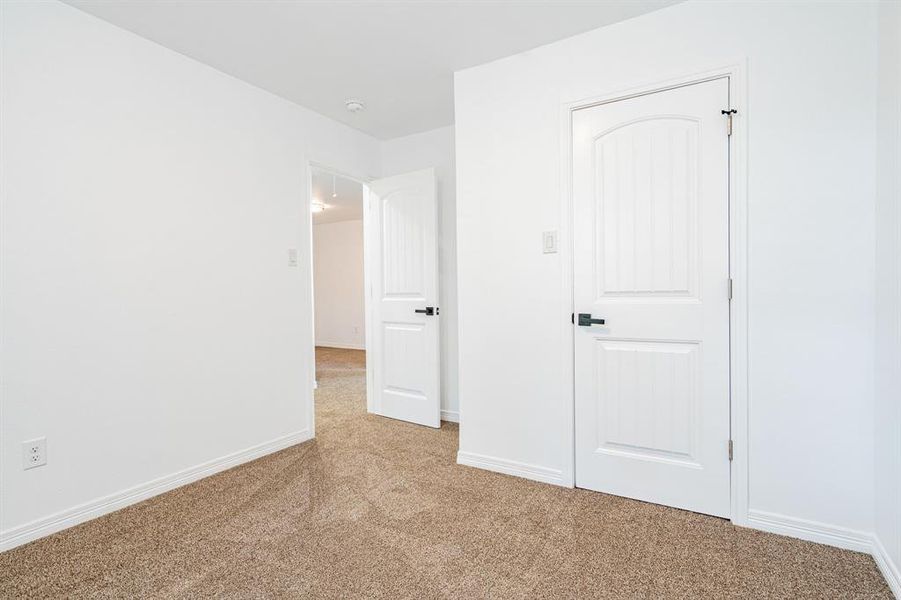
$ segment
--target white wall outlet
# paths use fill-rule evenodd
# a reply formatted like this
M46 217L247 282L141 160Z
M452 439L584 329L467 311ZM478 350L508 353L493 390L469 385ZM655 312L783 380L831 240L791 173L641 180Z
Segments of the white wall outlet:
M29 440L22 443L22 451L23 469L25 470L45 465L47 464L46 438L36 438L38 439Z
M551 231L547 231L543 232L542 237L543 249L543 253L557 253L557 241L558 235L556 230Z
M298 267L298 250L293 248L289 248L287 252L288 258L288 267Z

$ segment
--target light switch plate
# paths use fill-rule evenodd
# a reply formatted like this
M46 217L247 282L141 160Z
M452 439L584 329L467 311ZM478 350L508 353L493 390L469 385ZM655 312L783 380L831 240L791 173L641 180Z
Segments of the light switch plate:
M288 258L288 267L298 267L298 253L297 249L291 248L287 250Z
M557 253L558 233L556 230L542 232L542 237L543 253Z

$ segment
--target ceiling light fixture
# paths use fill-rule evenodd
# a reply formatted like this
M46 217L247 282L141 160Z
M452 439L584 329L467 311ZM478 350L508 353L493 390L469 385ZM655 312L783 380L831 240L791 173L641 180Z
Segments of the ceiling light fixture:
M364 110L365 106L361 101L353 99L349 99L345 101L345 106L348 111L352 113L357 113Z
M328 206L318 201L314 200L311 205L311 213L319 213L324 211Z
M333 181L332 198L337 198L336 185L336 177L333 173Z

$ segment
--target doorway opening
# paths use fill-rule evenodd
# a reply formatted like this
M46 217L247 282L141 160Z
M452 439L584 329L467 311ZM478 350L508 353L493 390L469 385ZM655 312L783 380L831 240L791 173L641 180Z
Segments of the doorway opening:
M313 275L314 335L317 360L321 349L353 350L365 356L366 345L365 332L364 243L363 208L364 183L315 166L311 171L312 253ZM318 371L315 379L321 379Z
M312 362L315 366L314 389L319 387L318 377L328 375L320 368L320 359L344 357L351 364L364 365L366 408L367 412L431 427L440 427L440 390L437 222L437 199L434 168L367 181L310 163L311 250L313 318Z

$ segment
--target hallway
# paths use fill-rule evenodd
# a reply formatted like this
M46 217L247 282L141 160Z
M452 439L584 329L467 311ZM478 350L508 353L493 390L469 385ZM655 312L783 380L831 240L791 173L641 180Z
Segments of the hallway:
M870 556L733 526L721 519L586 491L562 488L455 465L458 426L444 422L440 431L366 414L364 352L360 350L317 349L316 439L263 458L0 555L0 597L115 597L194 598L198 597L429 598L688 598L891 598L890 593Z

